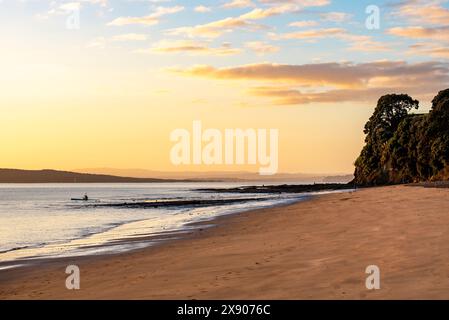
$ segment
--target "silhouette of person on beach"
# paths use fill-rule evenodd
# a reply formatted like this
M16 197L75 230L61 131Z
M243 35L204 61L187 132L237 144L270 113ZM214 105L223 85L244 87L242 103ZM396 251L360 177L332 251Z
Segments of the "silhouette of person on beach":
M83 199L84 201L88 201L89 199L87 194L86 193L83 197Z

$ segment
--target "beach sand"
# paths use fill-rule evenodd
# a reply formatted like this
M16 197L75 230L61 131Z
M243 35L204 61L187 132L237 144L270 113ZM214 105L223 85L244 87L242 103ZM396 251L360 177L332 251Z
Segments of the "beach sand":
M288 299L449 299L449 189L441 189L406 186L376 187L355 192L323 195L292 205L243 213L217 219L216 227L196 231L182 239L171 241L155 247L109 256L63 259L16 269L0 271L0 299L30 298L35 299ZM79 265L81 272L81 289L68 291L65 287L65 267L71 263ZM366 275L365 270L368 265L377 265L380 269L380 290L367 290L365 286Z

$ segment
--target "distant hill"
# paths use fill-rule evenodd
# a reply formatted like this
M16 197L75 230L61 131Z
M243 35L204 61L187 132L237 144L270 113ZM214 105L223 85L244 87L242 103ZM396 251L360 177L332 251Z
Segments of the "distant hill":
M161 182L180 181L178 180L157 179L151 178L144 178L124 177L99 174L90 174L51 170L30 170L8 169L0 169L0 183L136 183Z
M125 175L126 170L112 169L108 169L117 174L108 174L101 172L91 172L87 173L66 171L50 170L51 169L37 170L5 169L0 169L0 183L140 183L163 182L188 182L227 181L244 182L242 181L265 182L270 181L274 183L302 183L306 184L313 183L334 183L338 182L345 183L353 179L353 175L329 176L323 176L303 174L277 174L273 176L261 176L256 173L242 172L215 172L197 173L187 172L173 173L153 172L155 177L138 177ZM140 170L136 172L149 174L153 171ZM95 171L94 168L89 170ZM108 171L106 168L102 170Z
M143 178L174 179L185 179L195 181L201 180L214 181L237 182L258 182L309 183L339 183L337 182L345 183L350 181L355 177L351 174L334 175L326 174L300 173L280 173L270 176L262 176L256 172L236 171L220 171L198 172L191 172L187 171L181 172L156 171L141 169L127 169L105 168L84 168L82 169L73 169L74 172L97 174L102 174L118 176L123 176Z

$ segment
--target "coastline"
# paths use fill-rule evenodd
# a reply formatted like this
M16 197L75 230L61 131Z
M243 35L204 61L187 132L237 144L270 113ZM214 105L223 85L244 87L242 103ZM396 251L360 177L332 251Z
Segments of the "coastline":
M354 192L320 195L308 200L284 206L256 210L219 217L213 220L214 227L194 230L174 241L167 241L161 245L113 255L64 258L15 269L0 271L0 299L259 299L411 299L426 298L449 299L449 235L447 231L449 223L449 189L428 188L405 186L391 186L358 190ZM65 287L65 266L76 263L81 269L81 290L68 291ZM373 291L365 289L365 267L374 264L379 265L381 272L381 289Z
M205 235L207 230L216 228L227 223L227 220L243 214L291 206L297 203L309 200L318 195L310 193L297 198L288 200L286 199L282 202L259 208L235 209L238 211L231 211L208 217L198 221L192 221L182 226L182 228L169 231L156 232L138 237L120 238L113 240L112 243L122 245L130 245L136 242L136 247L132 249L128 249L121 251L105 251L100 249L110 245L108 244L91 247L94 248L98 247L101 252L97 254L81 253L78 255L56 256L36 256L16 259L12 260L0 261L0 300L2 300L1 291L2 285L18 275L24 275L34 268L47 270L45 268L56 266L66 266L77 262L74 261L85 262L123 256L144 251L156 250L160 247L181 241L191 239Z
M167 215L165 221L160 221L158 229L154 231L154 224L152 219L147 217L141 218L135 221L120 223L95 233L88 234L88 236L78 237L54 244L35 246L23 246L0 252L0 276L2 271L18 265L25 266L50 261L91 256L108 256L150 247L172 239L178 239L193 232L195 228L204 228L216 225L214 220L224 216L230 216L241 213L260 209L284 206L305 200L318 193L307 192L289 197L279 197L274 194L270 197L243 197L218 199L214 198L194 199L195 200L171 199L136 201L110 202L98 203L94 201L78 208L112 208L139 209L144 210L158 208L181 207L188 210L185 216L178 213ZM338 190L322 190L323 193L333 192ZM176 217L181 221L177 222L170 217ZM237 204L237 207L227 206ZM123 228L125 231L116 231ZM131 231L125 232L131 227ZM133 228L138 231L132 232ZM110 214L111 210L105 213ZM194 212L199 209L199 213Z

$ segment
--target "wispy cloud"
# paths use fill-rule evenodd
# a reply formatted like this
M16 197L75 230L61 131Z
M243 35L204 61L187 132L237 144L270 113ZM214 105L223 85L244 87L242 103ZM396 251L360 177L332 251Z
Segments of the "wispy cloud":
M209 7L207 7L203 5L201 5L196 7L195 6L194 11L200 13L205 13L210 12L213 10Z
M108 42L108 40L104 37L96 37L96 38L90 41L86 46L86 48L93 48L104 49L106 46Z
M93 4L97 4L103 7L107 6L108 4L108 0L79 0L77 1Z
M186 53L192 55L207 55L222 56L233 55L241 53L241 49L236 48L232 48L229 43L224 43L219 47L210 47L207 43L189 40L177 40L171 41L167 40L163 40L150 47L152 48L138 50L135 52L142 53L154 53L165 54Z
M46 20L53 16L62 16L70 14L75 11L79 11L85 5L98 5L101 7L107 7L108 3L108 0L79 0L75 1L68 1L64 2L60 1L49 1L49 8L47 12L43 13L39 13L34 16L41 20Z
M429 39L436 40L449 41L449 26L435 27L427 27L417 26L415 27L399 27L391 28L386 32L392 35L408 38L415 39Z
M104 49L109 45L113 43L119 42L142 41L146 41L148 38L148 36L144 34L132 33L128 33L126 34L122 34L113 36L108 38L103 36L97 37L87 43L86 48L91 48Z
M221 79L262 80L271 80L293 82L298 84L309 85L361 86L366 84L371 79L377 77L395 77L415 75L443 73L447 75L448 66L435 62L409 64L403 61L380 61L377 62L357 64L349 63L326 63L295 65L267 63L244 65L235 67L223 68L215 68L211 66L202 65L180 70L176 69L172 71L182 74L212 78Z
M261 55L278 52L280 48L276 46L274 46L268 43L260 41L253 41L245 43L245 47L251 50L257 54Z
M285 5L275 6L277 7L263 8L257 8L247 13L240 16L241 19L245 19L254 20L264 19L269 17L283 14L297 12L302 8L296 5L286 4Z
M286 3L295 4L299 5L303 7L317 7L326 6L330 4L332 2L329 0L259 0L260 3L275 5Z
M125 34L117 35L112 37L112 41L122 42L129 41L143 41L147 40L148 36L144 34L132 33L127 33L129 34Z
M255 4L250 0L233 0L226 3L221 7L229 9L242 8L255 7Z
M349 43L348 50L357 51L365 51L370 52L385 51L389 50L385 43L373 40L372 36L364 35L357 35L349 33L348 31L342 28L325 28L321 29L314 29L304 30L281 34L269 34L273 40L306 40L313 41L326 38L334 39L338 39Z
M198 37L213 38L218 37L225 33L230 32L236 29L242 29L251 31L260 30L266 27L262 25L247 21L238 17L239 18L227 18L220 20L214 21L206 24L198 25L190 27L181 27L169 30L168 29L168 33L172 35L185 35L191 37Z
M301 105L313 103L331 103L354 102L375 102L380 96L391 93L401 92L419 96L428 97L432 95L439 90L441 90L441 86L433 85L409 87L405 86L370 88L341 89L337 90L332 90L320 92L312 92L303 90L299 90L286 87L258 87L250 89L247 93L260 97L266 97L271 99L273 105Z
M411 0L402 2L398 5L398 9L391 14L395 17L403 18L414 24L419 24L423 25L436 24L446 25L449 21L449 10L441 5L443 3L447 1L435 0L417 0L409 1Z
M341 23L350 21L352 17L352 14L347 13L343 12L327 12L329 13L324 13L320 14L320 17L325 21L327 21L337 23Z
M230 17L210 22L210 23L192 26L179 27L169 30L169 34L180 35L186 35L190 37L207 37L212 38L220 36L225 33L230 32L236 29L241 29L253 31L258 30L265 29L266 27L260 24L255 23L251 20L260 20L279 15L297 12L307 7L328 5L330 1L322 0L288 1L263 0L259 1L267 6L260 8L255 8L248 12L236 17ZM250 2L234 1L224 5L224 7L232 8L239 7L247 7L253 4Z
M422 95L431 94L440 87L449 84L449 65L436 62L431 62L410 64L403 61L379 61L377 62L356 64L350 63L327 63L296 65L276 64L269 63L246 65L228 68L215 68L211 66L196 66L186 69L170 69L170 71L182 75L227 80L240 80L262 82L270 85L258 86L250 89L250 94L273 98L276 104L301 104L318 102L366 101L388 92L401 92L401 90Z
M418 43L410 46L409 51L406 53L413 55L418 55L429 56L437 58L449 59L449 47L447 46L442 46L435 43Z
M67 15L75 11L76 11L80 10L81 6L81 2L68 2L60 4L56 2L52 2L51 4L50 2L50 8L47 12L43 13L37 13L36 18L43 20L50 18L52 16L56 16Z
M342 40L348 42L349 46L348 45L347 50L353 51L370 52L391 51L391 48L384 42L373 40L372 36L364 35L356 35L348 33L344 33L337 36L337 38Z
M306 27L313 27L318 25L320 24L316 21L311 20L308 20L304 21L296 21L289 24L290 25L288 26L301 28Z
M172 7L160 7L156 8L155 12L151 13L150 15L139 17L120 17L115 19L107 24L110 26L120 26L136 24L144 25L148 26L158 24L161 17L167 15L177 13L184 10L184 6L174 6Z
M337 35L342 35L347 33L345 29L339 28L325 28L321 29L314 29L298 31L288 33L278 34L271 34L272 39L318 39L330 37L333 37Z

